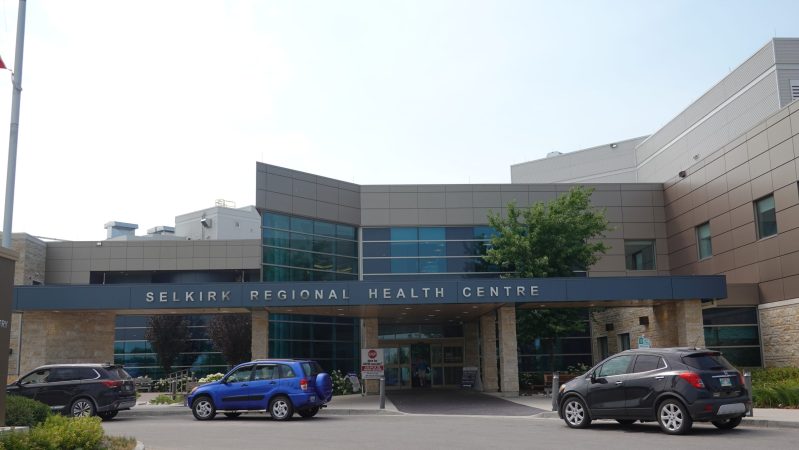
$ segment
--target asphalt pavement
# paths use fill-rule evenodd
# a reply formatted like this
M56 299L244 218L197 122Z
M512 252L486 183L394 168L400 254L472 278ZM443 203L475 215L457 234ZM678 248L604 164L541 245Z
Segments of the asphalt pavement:
M384 409L380 409L380 399L378 395L364 395L356 394L335 396L325 409L319 415L392 415L415 414L466 416L498 416L515 417L526 416L542 419L559 419L557 412L552 411L552 398L544 395L520 396L506 396L501 393L483 393L470 390L448 389L428 389L424 390L389 391L385 400ZM742 426L792 428L799 428L799 409L779 409L755 408L752 417L743 418ZM190 414L190 409L181 405L150 405L148 402L160 393L142 393L136 406L132 410L119 412L121 416L176 414Z

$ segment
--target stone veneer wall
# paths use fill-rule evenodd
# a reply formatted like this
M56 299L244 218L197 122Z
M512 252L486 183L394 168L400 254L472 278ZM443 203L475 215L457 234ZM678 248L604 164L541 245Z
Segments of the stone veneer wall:
M20 373L23 374L43 364L62 363L112 363L114 359L115 313L103 311L60 312L40 311L30 311L23 314L21 335L22 339L20 367Z
M252 311L251 316L251 326L252 330L251 341L251 357L254 359L264 359L268 358L268 354L269 318L269 313L266 311Z
M650 340L652 347L695 346L705 346L702 320L701 303L697 300L684 300L655 306L637 307L616 307L593 310L590 315L590 323L592 340L592 350L594 362L598 362L601 356L597 344L597 337L608 337L608 351L610 355L621 351L618 338L619 334L630 333L631 348L637 348L637 341L640 336L644 336ZM640 325L639 317L648 317L649 325ZM613 324L613 331L606 331L606 324Z
M799 346L795 343L799 342L799 298L782 302L760 305L759 311L762 352L764 359L764 367L774 367L799 366Z

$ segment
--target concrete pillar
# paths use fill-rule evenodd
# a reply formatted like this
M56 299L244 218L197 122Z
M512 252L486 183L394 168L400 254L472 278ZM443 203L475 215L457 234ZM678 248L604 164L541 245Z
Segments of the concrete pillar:
M518 357L517 347L516 320L515 306L503 306L498 311L499 347L500 387L503 395L512 396L518 396L519 392Z
M479 324L476 322L468 322L463 324L464 340L464 366L471 367L480 367L480 351Z
M492 311L480 317L480 336L481 364L480 369L481 373L483 390L487 392L494 392L499 391L497 363L497 358L496 321L496 313Z
M251 355L252 359L264 359L268 358L269 338L269 312L264 310L253 310L251 313L251 326L252 330L251 341Z
M653 346L667 347L676 346L701 347L705 346L702 316L701 301L697 299L690 299L671 302L656 306L652 310L654 317L654 323L650 323L649 335L652 339Z
M686 300L678 301L675 308L678 346L701 347L705 347L704 333L701 303L699 299Z
M361 320L361 348L378 348L378 318L365 318ZM365 386L367 394L379 394L379 380L365 380Z

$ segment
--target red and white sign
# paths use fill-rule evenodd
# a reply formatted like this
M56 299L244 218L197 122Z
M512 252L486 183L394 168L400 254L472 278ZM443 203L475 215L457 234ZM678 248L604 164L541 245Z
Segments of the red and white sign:
M361 368L361 375L363 379L379 379L384 377L384 349L362 349L361 359L362 363Z

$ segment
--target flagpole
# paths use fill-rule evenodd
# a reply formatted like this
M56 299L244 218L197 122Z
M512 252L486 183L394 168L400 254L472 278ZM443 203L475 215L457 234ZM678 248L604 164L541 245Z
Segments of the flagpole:
M22 79L24 35L26 4L26 0L19 0L14 70L12 77L13 90L7 172L3 229L2 247L12 249L12 223L17 149L19 125L20 102L22 87L21 83Z

